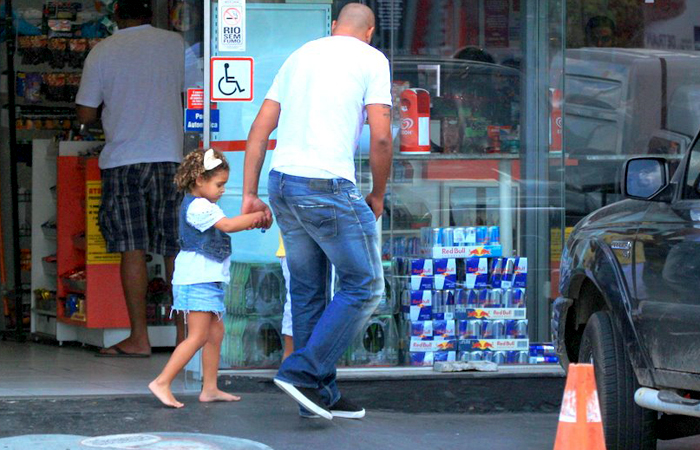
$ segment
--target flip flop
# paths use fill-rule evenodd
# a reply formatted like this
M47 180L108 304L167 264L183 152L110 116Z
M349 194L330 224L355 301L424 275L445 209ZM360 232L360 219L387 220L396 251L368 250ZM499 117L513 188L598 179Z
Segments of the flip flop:
M150 357L150 354L132 353L127 352L123 350L116 346L112 346L107 349L112 349L117 353L106 353L98 352L94 355L97 357L114 357L135 358L146 358Z

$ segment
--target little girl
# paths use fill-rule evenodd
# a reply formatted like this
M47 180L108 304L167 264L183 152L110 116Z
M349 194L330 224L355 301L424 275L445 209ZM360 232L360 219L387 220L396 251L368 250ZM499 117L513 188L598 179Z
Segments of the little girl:
M224 332L222 317L225 311L224 300L224 283L228 283L231 251L230 237L226 234L264 226L264 217L262 211L228 219L216 203L224 193L229 174L228 163L220 152L210 149L205 152L198 149L186 156L175 177L175 182L179 189L185 192L179 214L180 251L176 258L173 279L174 311L184 313L188 331L188 337L177 346L168 362L159 376L149 384L149 389L164 405L180 409L184 405L176 400L171 390L171 382L202 346L203 386L199 399L203 402L220 401L239 401L239 397L220 391L217 387L217 378L220 350Z

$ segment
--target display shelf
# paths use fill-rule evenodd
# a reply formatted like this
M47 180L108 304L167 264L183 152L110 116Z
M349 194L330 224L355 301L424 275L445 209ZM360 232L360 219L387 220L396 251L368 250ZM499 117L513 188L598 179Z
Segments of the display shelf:
M415 229L405 229L395 230L397 229L382 230L383 235L384 234L407 234L411 235L416 234L420 234L421 230L422 229L419 228Z
M520 159L521 155L517 154L502 153L482 154L454 153L446 154L439 153L421 154L399 153L393 153L393 160L418 161L451 160L516 160ZM369 155L364 154L356 156L356 160L362 161L369 160Z
M70 325L82 327L86 327L88 326L87 321L82 321L60 316L57 316L57 320L62 323Z
M56 203L51 194L50 187L56 185L56 159L46 159L53 144L50 139L34 139L32 143L32 229L31 246L32 252L31 291L42 289L55 291L57 287L57 278L55 269L45 264L43 260L46 256L56 254L57 244L55 229L49 234L45 233L41 226L54 218L56 213ZM37 307L37 301L32 294L31 327L31 333L57 338L56 312Z

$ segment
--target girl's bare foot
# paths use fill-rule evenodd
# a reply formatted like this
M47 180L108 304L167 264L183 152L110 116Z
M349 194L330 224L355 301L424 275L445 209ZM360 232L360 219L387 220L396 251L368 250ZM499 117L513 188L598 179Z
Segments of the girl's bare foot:
M169 407L178 408L182 408L184 404L176 400L174 396L171 391L169 386L163 384L159 384L156 379L148 385L149 390L165 405Z
M240 400L240 397L222 391L218 389L202 391L199 397L199 402L213 402L217 401L228 402L235 402Z

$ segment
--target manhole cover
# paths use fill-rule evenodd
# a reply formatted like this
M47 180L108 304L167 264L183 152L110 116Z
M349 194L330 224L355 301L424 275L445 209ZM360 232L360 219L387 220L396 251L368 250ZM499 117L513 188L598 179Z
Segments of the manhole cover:
M182 450L272 450L270 447L261 443L245 439L224 436L192 433L172 433L148 432L146 433L120 434L90 437L71 435L29 435L6 438L0 438L0 450L24 450L30 448L40 448L44 450L76 450L99 449L124 449L153 450L157 449Z

